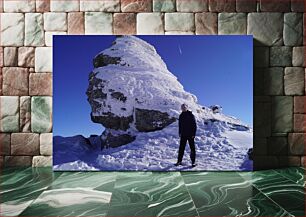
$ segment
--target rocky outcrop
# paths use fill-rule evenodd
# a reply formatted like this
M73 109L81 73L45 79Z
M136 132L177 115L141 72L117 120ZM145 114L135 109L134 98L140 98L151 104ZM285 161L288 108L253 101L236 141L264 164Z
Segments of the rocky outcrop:
M130 143L135 140L139 133L151 132L161 130L177 121L178 117L181 112L180 107L183 103L187 104L194 113L198 120L214 118L214 114L211 109L205 108L198 104L196 96L184 90L184 88L178 80L167 68L165 63L156 51L154 47L143 40L134 36L115 37L116 39L109 48L104 50L95 56L93 62L93 69L89 76L89 83L87 91L88 101L92 109L91 114L91 120L104 126L105 130L102 135L102 147L118 147ZM218 118L222 118L224 114L218 113ZM223 120L231 121L233 119L227 117Z
M116 99L120 101L125 102L127 98L128 97L124 96L124 94L120 92L114 92L110 94L112 95L111 96Z
M122 117L116 115L110 112L105 112L107 113L103 113L103 115L99 116L95 116L91 115L91 120L96 123L100 123L106 128L108 128L116 130L126 130L129 128L129 124L132 123L133 119L133 117L132 115L127 117L122 116Z
M105 148L113 148L128 144L129 143L133 142L135 139L137 137L130 134L126 133L115 135L114 135L106 130L105 132L104 130L103 136L102 134L103 140L102 147Z
M168 113L169 99L173 96L173 92L180 93L182 97L187 96L186 98L193 99L190 94L186 94L175 76L168 71L165 64L157 53L154 47L142 40L132 36L117 37L109 49L103 51L94 57L93 62L94 69L89 75L89 84L86 93L92 109L91 116L91 120L96 123L102 124L105 128L102 138L102 146L107 147L117 147L134 141L138 132L150 132L160 130L176 121L176 117L180 111ZM173 102L173 107L179 111L180 102ZM160 84L163 90L152 83ZM162 78L165 74L167 76Z
M93 64L95 68L106 66L110 64L119 64L121 60L121 58L117 57L112 57L108 55L102 54L100 54L96 56L93 61Z
M176 121L176 118L169 116L169 114L165 112L155 111L157 110L140 109L136 108L135 115L136 119L135 123L136 129L140 132L149 132L163 129L165 127Z

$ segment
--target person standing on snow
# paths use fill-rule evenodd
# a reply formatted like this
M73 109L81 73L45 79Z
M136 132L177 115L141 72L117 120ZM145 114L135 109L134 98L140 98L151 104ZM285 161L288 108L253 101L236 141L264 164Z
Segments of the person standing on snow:
M179 129L180 143L178 155L178 160L176 164L174 165L177 166L182 165L182 161L186 144L188 140L190 148L191 151L190 156L192 164L192 168L196 166L195 161L196 155L194 139L196 134L197 127L196 123L195 118L191 111L188 110L188 106L186 104L182 104L181 107L182 112L179 117Z

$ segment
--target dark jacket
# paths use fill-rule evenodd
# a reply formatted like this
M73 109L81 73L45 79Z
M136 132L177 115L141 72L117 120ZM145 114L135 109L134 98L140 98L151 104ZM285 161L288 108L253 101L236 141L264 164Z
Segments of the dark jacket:
M182 137L191 137L195 136L197 128L197 127L196 123L195 118L191 111L185 111L187 112L182 112L179 117L179 135Z

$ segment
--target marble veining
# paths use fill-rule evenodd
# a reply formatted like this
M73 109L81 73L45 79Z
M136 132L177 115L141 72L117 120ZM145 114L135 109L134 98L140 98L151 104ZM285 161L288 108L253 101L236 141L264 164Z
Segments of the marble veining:
M250 172L113 172L52 172L52 168L18 168L4 169L0 175L1 185L0 192L1 202L0 206L1 216L124 216L256 216L305 216L305 191L304 168L296 168Z
M53 181L57 178L59 174L55 175L49 167L49 169L41 168L43 169L35 168L22 168L16 169L7 169L2 171L1 176L0 199L1 197L0 214L2 216L14 216L18 215L27 207L45 190L49 187Z
M111 191L114 186L117 175L117 173L115 172L63 172L60 177L56 180L54 181L50 187L51 189L66 188L81 187L94 189L102 191L104 190L107 191ZM57 173L59 172L54 172Z
M288 216L288 213L283 209L277 205L258 190L249 182L245 180L235 172L218 172L214 173L200 172L198 173L183 173L183 177L187 187L198 211L201 216L256 216L260 215L269 216ZM265 206L261 205L265 204Z
M93 190L89 188L79 188L76 187L72 188L66 188L60 189L48 190L44 192L26 209L20 215L29 216L34 216L36 212L44 216L54 215L63 216L77 215L80 216L92 215L101 216L105 215L108 208L112 193L103 191Z
M294 167L292 168L281 169L275 170L275 171L279 173L284 176L284 177L289 179L302 186L305 187L306 180L305 179L305 169L304 169L300 167Z
M109 203L110 201L111 196L111 192L106 192L83 188L66 188L64 189L50 190L43 192L43 194L34 202L38 204L46 202L52 207L57 208L80 204L93 202L102 203Z
M305 189L303 185L299 184L292 180L292 175L297 168L288 168L286 173L284 169L282 172L273 170L258 171L250 173L240 173L242 177L253 185L258 189L264 194L280 206L285 210L291 214L295 216L305 216ZM286 178L290 176L291 178Z
M53 182L46 191L45 191L26 209L20 215L32 216L36 213L41 213L44 215L73 216L86 216L90 215L97 216L105 216L109 207L109 204L111 200L113 187L115 182L116 176L116 172L63 172L58 179Z

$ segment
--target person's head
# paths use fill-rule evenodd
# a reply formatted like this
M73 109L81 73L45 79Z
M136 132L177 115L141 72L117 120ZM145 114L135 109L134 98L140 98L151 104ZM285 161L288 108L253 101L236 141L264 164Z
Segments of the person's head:
M188 110L188 108L187 104L182 104L181 106L181 110L184 112Z

